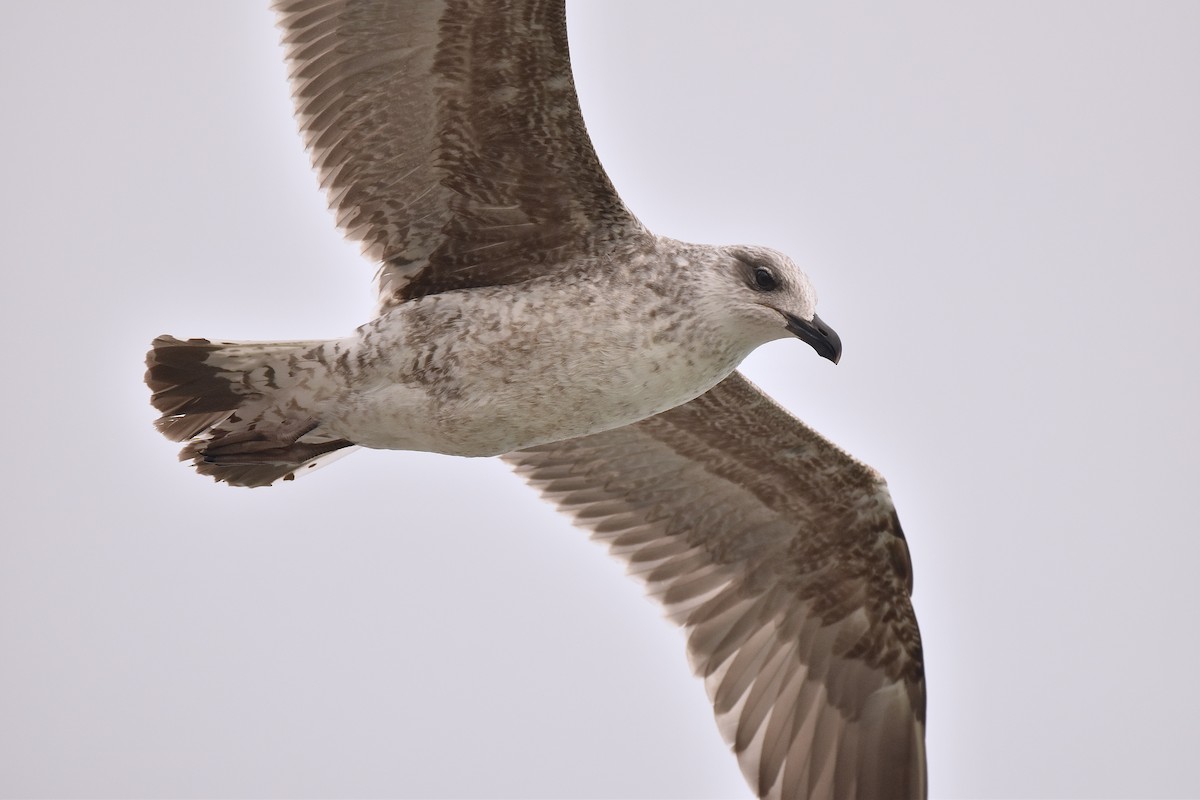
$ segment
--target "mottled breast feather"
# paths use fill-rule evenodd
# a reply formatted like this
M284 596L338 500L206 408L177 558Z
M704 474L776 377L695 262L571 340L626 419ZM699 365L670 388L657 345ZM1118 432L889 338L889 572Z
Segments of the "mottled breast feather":
M926 795L925 688L920 637L910 600L912 576L908 549L884 481L776 405L736 372L712 390L690 403L622 428L505 455L521 475L624 559L687 634L690 660L705 681L720 726L753 789L764 798L918 798Z
M571 75L563 0L277 0L274 4L283 38L301 131L339 224L380 266L380 309L408 299L454 289L514 283L564 268L582 256L602 256L615 243L648 235L618 197L596 157L582 119Z

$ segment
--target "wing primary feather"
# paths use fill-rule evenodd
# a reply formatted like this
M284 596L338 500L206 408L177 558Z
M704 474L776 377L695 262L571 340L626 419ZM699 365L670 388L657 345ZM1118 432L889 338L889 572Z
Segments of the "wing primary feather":
M885 487L878 475L802 425L736 373L707 394L683 406L627 427L506 456L523 476L609 546L687 632L688 661L705 682L721 732L734 749L747 780L759 795L787 800L867 797L924 798L926 790L924 739L924 686L919 635L910 602L911 564Z

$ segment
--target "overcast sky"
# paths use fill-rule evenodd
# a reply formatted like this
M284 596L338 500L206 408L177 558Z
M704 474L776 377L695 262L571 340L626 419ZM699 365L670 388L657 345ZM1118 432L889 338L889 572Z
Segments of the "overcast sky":
M336 232L295 133L276 33L264 0L65 0L5 4L2 216L5 451L0 466L6 511L0 542L0 794L7 796L747 797L748 793L684 657L683 640L620 567L496 462L394 452L361 452L292 485L249 491L215 485L175 461L176 446L154 433L141 360L153 335L278 339L344 336L369 315L373 269ZM789 409L887 476L912 550L929 688L928 746L933 797L1183 797L1200 795L1197 660L1200 313L1200 4L1188 2L916 2L901 4L607 0L569 3L576 80L599 155L631 208L656 232L694 241L763 243L789 252L819 287L821 316L841 333L846 353L836 368L793 340L762 347L745 371Z

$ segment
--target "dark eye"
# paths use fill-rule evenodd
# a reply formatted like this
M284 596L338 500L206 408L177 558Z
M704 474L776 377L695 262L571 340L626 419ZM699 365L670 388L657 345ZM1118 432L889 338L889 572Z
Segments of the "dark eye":
M778 287L778 281L770 270L765 267L760 266L754 269L754 276L755 286L762 291L772 291Z

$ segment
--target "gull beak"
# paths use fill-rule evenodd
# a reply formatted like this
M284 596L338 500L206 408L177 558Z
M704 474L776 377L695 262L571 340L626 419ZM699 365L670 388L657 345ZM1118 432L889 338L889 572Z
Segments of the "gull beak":
M840 359L842 351L842 346L840 338L836 332L822 321L818 316L814 315L811 322L807 321L783 311L784 316L787 321L786 329L803 341L809 344L820 356L829 360L836 364Z

